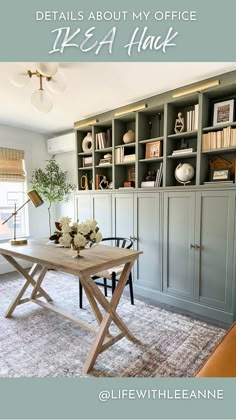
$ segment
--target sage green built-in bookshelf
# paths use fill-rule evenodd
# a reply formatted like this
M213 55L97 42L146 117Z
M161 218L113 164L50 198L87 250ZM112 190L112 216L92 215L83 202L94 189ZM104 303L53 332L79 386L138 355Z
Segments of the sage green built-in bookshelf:
M233 121L219 126L213 126L214 104L227 100L236 99L236 71L213 77L209 79L140 101L109 112L98 115L85 120L76 122L75 127L77 142L78 168L78 190L84 189L81 183L81 176L87 175L89 188L94 191L98 186L97 180L102 176L106 176L112 189L118 189L124 187L124 182L129 180L130 173L135 174L134 183L134 188L140 188L149 171L157 171L162 164L163 170L163 176L160 184L160 188L180 186L174 176L176 166L180 163L190 163L195 169L195 175L191 182L190 186L200 186L209 180L210 173L209 162L213 157L218 156L231 161L236 157L236 147L225 147L203 150L202 142L203 134L221 130L227 126L236 127L235 109ZM112 137L111 146L102 148L96 148L96 135L111 129ZM161 142L162 155L146 159L147 143ZM175 121L180 111L185 121L185 131L181 133L174 133ZM83 152L81 143L88 132L92 132L93 144L91 150ZM195 110L198 104L198 118L191 130L186 131L188 115ZM135 131L135 142L128 144L124 144L123 135L129 130ZM117 163L115 157L120 147L123 156L134 155L133 159ZM179 149L183 143L193 152L180 155L172 155L173 151ZM112 163L100 165L100 161L107 154L112 154ZM92 165L84 167L84 157L92 157Z

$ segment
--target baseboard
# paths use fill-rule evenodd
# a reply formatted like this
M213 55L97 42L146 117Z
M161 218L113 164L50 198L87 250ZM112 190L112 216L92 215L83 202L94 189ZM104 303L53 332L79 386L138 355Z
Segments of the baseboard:
M196 302L189 301L178 297L167 295L166 293L160 292L155 290L142 287L134 284L134 288L135 294L147 298L151 299L164 304L173 306L185 311L212 319L218 321L222 322L228 325L232 324L234 320L234 314L230 313L214 308L207 307L200 303Z

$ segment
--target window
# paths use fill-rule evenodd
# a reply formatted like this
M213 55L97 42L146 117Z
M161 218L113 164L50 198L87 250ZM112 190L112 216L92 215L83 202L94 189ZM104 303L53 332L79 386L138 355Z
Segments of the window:
M12 218L4 225L1 223L5 220L14 212L14 208L18 209L26 200L26 188L24 164L24 152L19 150L0 148L0 239L10 238L13 237L13 233L14 219ZM17 237L24 236L28 233L28 218L27 207L25 207L16 215L16 233Z

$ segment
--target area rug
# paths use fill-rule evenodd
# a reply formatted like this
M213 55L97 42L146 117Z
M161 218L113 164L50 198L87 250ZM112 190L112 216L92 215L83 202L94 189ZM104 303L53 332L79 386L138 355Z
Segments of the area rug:
M94 335L57 315L47 311L31 303L25 304L17 307L12 319L5 319L4 312L23 283L23 279L16 274L14 280L0 282L0 377L80 377L84 376L101 377L192 377L224 334L224 330L200 321L149 305L135 298L135 306L130 305L129 298L123 297L118 308L118 312L141 343L137 345L124 338L106 351L99 355L92 371L87 375L83 375L83 366L90 347L94 339ZM44 282L44 288L54 299L55 305L95 326L96 322L84 296L84 309L79 309L79 295L78 278L54 271L49 271Z

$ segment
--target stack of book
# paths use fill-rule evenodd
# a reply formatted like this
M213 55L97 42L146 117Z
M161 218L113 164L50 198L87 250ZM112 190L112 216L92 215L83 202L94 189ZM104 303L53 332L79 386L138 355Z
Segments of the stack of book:
M196 151L192 148L185 148L187 149L182 149L174 150L172 153L173 156L188 154L190 154Z
M188 132L197 130L198 128L198 122L199 108L199 104L196 104L193 110L187 112L187 124L186 129Z
M115 150L115 162L116 164L119 163L135 162L136 155L134 153L130 154L124 154L125 149L124 146L120 146L122 147L117 147Z
M101 158L99 162L99 166L111 165L112 161L112 157L108 157L110 158Z
M224 130L214 131L203 134L202 141L202 151L219 149L223 148L236 147L236 129L232 128L230 126L223 129Z
M106 148L108 148L112 146L112 134L111 129L107 129L107 130L108 131L104 132L97 133L95 138L96 144L95 143L96 150L100 150Z
M163 174L163 163L161 163L159 168L156 173L156 180L154 181L143 181L141 184L141 188L156 187L160 187L161 185L162 178Z
M83 161L83 166L84 168L89 167L91 167L93 162L92 160L92 156L87 156L89 157L83 157L82 163Z

